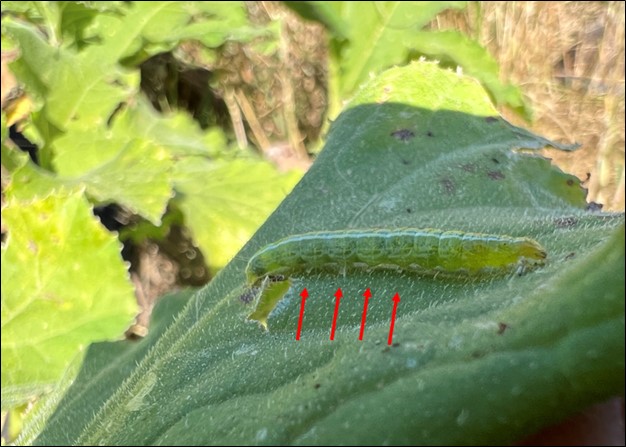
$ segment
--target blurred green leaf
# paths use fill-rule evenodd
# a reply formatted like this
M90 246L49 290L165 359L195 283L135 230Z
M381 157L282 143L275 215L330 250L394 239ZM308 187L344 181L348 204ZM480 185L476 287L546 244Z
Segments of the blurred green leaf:
M168 201L173 194L171 175L173 160L169 148L128 127L126 121L122 120L119 130L116 126L109 130L98 128L88 131L72 130L56 141L57 156L54 161L58 176L36 166L28 160L24 160L23 164L15 173L10 189L11 194L24 199L36 194L45 194L61 184L69 187L78 186L86 188L86 192L97 201L103 203L118 202L155 223L159 223ZM136 113L147 113L145 109L141 109ZM134 113L135 108L127 113ZM198 150L197 144L193 149Z
M186 112L178 111L165 115L158 113L145 100L141 99L131 106L123 110L115 119L112 131L127 138L134 137L152 141L156 144L166 147L169 153L175 156L195 155L226 159L230 154L227 149L227 140L222 130L216 127L205 130L200 129L198 123L191 118Z
M211 48L215 48L223 44L228 40L244 40L253 37L264 30L256 30L251 26L242 2L194 2L160 1L158 2L132 2L124 15L100 14L89 29L91 34L100 38L107 51L113 51L117 60L127 60L136 65L152 55L171 50L184 40L196 40Z
M61 14L59 26L60 32L63 38L63 47L73 47L79 50L99 41L89 34L89 30L93 23L101 14L122 15L126 8L123 1L106 1L101 2L95 1L84 2L68 1L63 2L57 2L60 4ZM50 1L44 8L51 8Z
M589 405L624 391L624 216L587 212L580 182L529 151L550 143L500 119L483 89L475 81L423 62L389 70L369 83L333 124L326 145L313 167L234 260L177 315L167 330L150 340L143 357L115 357L109 367L124 374L81 375L35 443L39 444L322 444L510 444ZM389 272L364 272L340 276L317 274L294 278L292 288L270 316L268 333L245 321L254 308L243 300L246 262L259 248L282 237L307 231L383 227L428 227L533 237L547 249L549 262L544 268L522 276L467 282ZM328 340L337 286L344 290L335 341ZM361 295L367 286L373 291L363 342L358 340L363 303ZM401 295L392 346L386 346L392 299L396 292ZM294 340L303 286L309 290L301 342ZM85 372L98 363L95 358L85 364Z
M83 362L74 362L71 367L55 390L36 403L35 408L29 412L25 421L26 428L14 442L15 445L31 445L44 427L44 423L52 414L59 404L64 405L76 400L87 399L103 403L102 399L107 397L107 393L102 393L99 388L93 388L73 387L70 392L66 395L67 388L75 381L88 383L105 375L108 379L108 385L115 383L114 387L120 386L133 367L133 358L138 363L154 343L174 321L176 315L180 313L193 294L194 289L187 289L182 291L165 295L158 300L152 312L149 332L146 337L138 341L129 340L92 344L87 350L85 356L85 366L77 377L78 368ZM71 424L74 418L80 419L79 414L64 414L70 418L65 422Z
M18 14L27 14L34 15L33 2L29 1L4 1L0 3L2 13L8 13L10 12Z
M386 2L340 2L340 16L346 24L349 43L342 50L339 59L341 73L340 80L340 90L342 98L348 98L363 83L367 81L370 73L377 73L393 65L405 63L412 47L414 34L425 26L439 13L449 8L462 9L467 3L462 1L436 2L384 1Z
M48 171L42 169L30 161L30 159L27 154L23 153L18 149L14 149L3 146L2 151L2 157L3 167L9 165L9 169L11 173L11 180L5 191L8 197L13 197L22 201L27 201L35 197L44 197L56 189L64 187L68 189L74 189L77 185L72 182L64 182L52 174Z
M56 181L71 185L78 184L86 186L86 192L99 202L116 202L143 216L157 225L173 192L173 167L179 158L190 155L217 156L224 154L225 138L220 131L202 132L190 117L178 112L169 117L161 117L143 101L138 101L135 105L123 109L116 116L111 127L86 130L72 129L54 142L55 152L54 167L59 176ZM16 183L30 189L27 185L33 182L28 178ZM40 173L52 179L50 174Z
M40 99L45 98L43 117L62 132L70 127L89 131L95 127L103 127L120 102L137 92L139 74L125 71L118 63L131 58L137 64L151 55L172 49L182 41L195 39L213 48L222 44L228 39L248 39L262 32L251 28L242 4L226 2L135 2L127 8L126 14L101 13L91 19L73 8L73 23L80 21L90 21L89 31L91 40L98 40L99 45L91 45L79 51L71 48L57 48L54 41L50 42L34 25L10 17L3 21L4 30L19 43L22 57L10 65L12 69L29 90ZM50 11L58 11L58 6L53 6ZM49 11L48 7L42 7L41 11ZM84 32L82 28L71 33ZM39 128L45 123L38 123Z
M124 11L123 2L117 1L102 2L94 1L86 2L64 1L55 2L45 1L2 1L2 15L16 15L23 19L27 19L31 23L35 24L47 34L48 39L54 46L80 48L88 43L84 32L98 14L106 12L114 14L120 14Z
M53 194L26 202L12 197L2 211L2 220L8 231L8 237L2 249L2 409L9 408L29 400L51 389L60 378L71 360L91 342L119 337L129 325L137 310L132 288L125 266L120 256L121 244L98 223L81 191L68 191Z
M112 47L95 47L90 51L86 51L78 54L71 50L57 48L49 44L44 37L33 25L15 20L5 20L3 24L5 29L19 44L21 51L21 57L11 64L11 69L30 92L38 99L45 100L42 112L42 118L62 132L71 126L76 129L89 130L105 126L108 119L120 102L136 92L139 80L137 74L124 71L116 65ZM40 128L45 124L38 123Z
M209 265L214 269L222 268L237 253L258 227L260 222L264 221L300 178L301 174L294 171L287 174L280 174L268 163L258 160L236 160L229 162L215 162L195 157L190 157L177 163L174 178L176 189L181 194L180 207L184 214L186 224L192 231L195 240L203 252L208 255Z
M6 119L6 115L4 111L2 111L1 114L1 125L0 130L1 128L0 137L0 144L4 145L5 139L7 138L8 134L8 129Z
M159 223L168 201L173 194L171 179L171 164L170 155L165 148L137 139L133 139L124 145L117 155L80 178L87 188L87 192L99 203L109 203L114 202L126 206L135 213L143 216L155 224Z
M488 51L477 42L457 31L420 31L439 13L450 8L463 9L467 2L387 2L332 2L338 19L343 21L343 32L335 37L335 61L334 74L338 79L331 82L331 89L343 99L350 97L358 86L367 80L371 73L375 74L388 67L401 64L424 55L455 67L459 66L468 74L477 78L489 92L497 105L507 105L529 120L531 116L531 111L518 88L500 81L498 65ZM323 9L314 2L303 2L319 14L330 15L327 4ZM348 37L348 42L342 41L345 33ZM338 83L334 88L332 82Z

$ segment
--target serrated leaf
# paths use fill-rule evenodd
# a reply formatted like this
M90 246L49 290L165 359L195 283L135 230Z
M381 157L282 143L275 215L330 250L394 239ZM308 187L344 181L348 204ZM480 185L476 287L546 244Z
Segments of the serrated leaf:
M145 338L139 341L126 340L121 342L110 342L93 344L87 349L85 366L77 377L77 371L67 371L62 381L54 391L38 401L35 408L27 414L27 419L24 424L26 428L12 444L19 445L31 445L43 428L47 420L59 404L66 405L74 400L87 399L95 401L106 398L106 393L102 393L96 388L75 387L66 395L67 388L75 381L87 383L106 375L109 385L115 383L114 387L121 385L133 366L129 359L140 361L150 347L166 330L168 326L174 322L176 316L185 306L195 291L193 288L160 297L152 312L149 333ZM76 414L65 414L68 424L81 418ZM121 363L126 363L125 367L119 368Z
M241 248L259 226L275 208L283 197L291 190L300 177L299 173L280 174L268 163L258 160L236 160L229 162L218 162L195 157L191 157L177 162L174 180L176 190L181 193L180 207L185 216L185 223L191 230L197 243L204 253L208 255L208 263L214 269L222 268Z
M498 118L486 94L476 82L426 63L389 70L366 86L332 126L326 145L313 167L246 246L208 287L199 292L141 359L116 359L114 367L130 371L124 381L91 376L75 383L75 389L101 393L96 400L80 395L60 407L36 442L40 444L339 444L509 444L592 403L624 393L624 216L586 213L581 182L518 148L538 149L547 142ZM426 227L533 237L548 251L548 265L527 275L467 282L389 272L362 272L343 275L313 274L293 279L293 286L269 318L269 334L245 320L255 307L246 303L244 268L248 259L261 247L280 238L312 230L369 229L384 227ZM401 294L393 340L396 346L386 346L393 294ZM337 287L344 291L334 342L328 340ZM363 342L358 340L363 303L361 295L368 286L372 292ZM309 291L300 342L295 337L303 286Z
M502 83L499 78L499 67L497 62L484 47L477 42L456 31L431 31L427 32L418 32L414 33L411 43L412 50L443 62L451 63L462 68L466 74L476 77L485 87L493 98L496 105L507 105L513 108L521 115L530 120L532 116L531 110L524 100L520 89L509 84Z
M80 129L91 129L104 126L109 117L121 101L136 91L139 79L137 75L123 70L115 64L115 54L111 55L113 48L107 47L103 50L100 46L78 54L72 50L56 48L44 40L44 36L32 25L14 20L6 20L3 24L8 33L18 42L21 50L21 58L11 64L11 69L29 91L46 100L42 112L46 120L60 130L65 131L70 125Z
M7 194L24 200L37 196L41 197L60 187L85 188L87 193L96 201L102 203L116 202L143 216L155 224L159 223L168 201L173 194L170 173L172 166L171 156L165 148L135 138L127 142L111 140L109 146L103 143L106 138L98 139L95 132L91 141L85 133L71 132L71 141L77 142L77 150L71 153L77 157L85 157L72 160L67 173L61 170L63 175L55 175L36 166L29 160L23 159L21 164L12 175L11 182L7 189ZM105 149L98 155L108 154L109 159L93 166L96 163L88 158L100 148L115 148L119 152L109 155ZM77 171L70 171L75 166ZM119 145L112 146L114 142Z
M54 142L55 152L54 166L63 179L85 185L89 194L100 202L114 201L126 206L157 225L168 201L173 194L172 172L178 158L192 155L211 156L222 155L226 144L224 136L220 131L202 132L190 118L180 113L167 117L160 116L143 101L139 101L134 105L119 112L110 129L97 129L86 131L73 129Z
M134 137L149 140L156 144L166 147L169 153L175 156L194 155L221 158L226 158L227 140L220 128L213 128L201 130L196 122L187 113L178 111L164 116L158 113L144 100L140 100L135 104L123 110L115 119L111 132L119 137L128 138Z
M90 172L81 179L87 187L88 193L101 203L114 202L127 206L130 210L143 216L147 219L156 224L160 223L161 217L165 210L166 204L173 194L170 176L171 170L171 158L166 148L143 141L137 140L131 140L117 156Z
M2 249L2 408L8 408L29 400L52 388L59 379L70 361L91 342L119 337L135 315L136 305L126 269L120 257L121 246L114 236L108 233L95 219L81 191L54 194L27 202L11 199L2 212L2 219L8 230L8 237Z

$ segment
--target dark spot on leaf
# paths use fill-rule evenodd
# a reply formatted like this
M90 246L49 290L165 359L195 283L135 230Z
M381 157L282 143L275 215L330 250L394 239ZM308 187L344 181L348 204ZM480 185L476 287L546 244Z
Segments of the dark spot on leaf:
M442 186L443 190L446 194L451 195L455 193L456 189L456 187L453 181L449 178L444 178L440 179L440 185Z
M407 208L406 211L406 212L410 214L411 212L412 214L412 209L411 208Z
M571 252L565 256L565 260L570 260L574 258L576 254L574 253L576 252Z
M499 164L500 163L498 159L494 157L490 159L492 160L491 161L496 164Z
M596 212L601 211L602 207L603 209L603 204L600 204L595 202L591 202L587 204L585 210L591 212Z
M462 170L467 172L474 173L477 171L477 166L473 163L469 163L461 165Z
M509 326L506 323L500 322L498 324L498 332L496 332L500 335L504 333Z
M473 351L471 355L472 358L480 358L484 356L485 354L484 352L480 351Z
M490 179L495 180L501 180L505 178L505 176L502 172L498 170L493 170L495 171L488 171L487 174Z
M398 342L396 342L392 344L392 347L399 347L400 345L400 343Z
M239 297L240 301L246 304L247 304L251 303L254 299L257 293L257 289L255 288L251 288L249 289L248 289Z
M574 180L572 179L568 179L566 182L567 185L569 186L573 186L574 184Z
M426 135L429 137L434 137L434 133L431 131L427 131Z
M577 224L578 223L578 219L574 217L567 217L563 218L558 218L554 219L554 223L556 227L560 228L564 228L571 227Z
M411 139L415 136L414 132L408 129L401 129L393 132L390 135L397 139L401 141L407 141Z
M410 163L410 161L403 159L402 158L402 163L405 165L409 165Z
M319 389L321 386L321 384L319 383L315 383L314 386L315 389Z
M498 119L500 118L493 116L487 116L489 117L485 117L485 122L490 123L494 123L500 120Z

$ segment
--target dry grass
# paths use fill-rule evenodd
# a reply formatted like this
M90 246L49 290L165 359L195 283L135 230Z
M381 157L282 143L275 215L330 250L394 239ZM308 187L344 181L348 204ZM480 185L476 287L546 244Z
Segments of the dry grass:
M491 52L500 64L502 80L519 85L534 110L534 122L529 127L539 134L558 141L581 144L581 149L572 153L545 150L545 154L564 170L580 177L589 191L587 200L603 204L605 210L624 210L624 53L624 2L502 2L471 2L465 11L452 10L439 15L433 24L435 28L461 30L474 37ZM325 105L324 95L325 69L323 61L327 56L322 44L321 28L313 28L278 2L247 2L253 16L263 23L279 19L283 21L284 37L282 45L286 48L272 60L245 64L230 59L224 65L234 71L235 78L241 66L254 67L249 80L245 79L234 87L250 100L252 113L243 113L246 117L254 115L259 117L258 135L267 134L267 141L283 141L286 146L294 148L315 140ZM263 71L277 71L269 79L281 79L269 86L263 84ZM530 125L514 114L503 111L508 120L525 127ZM244 48L236 54L247 60L255 52ZM276 104L268 103L268 92L275 92L269 98L281 98ZM310 68L309 78L301 74L303 65ZM300 110L310 110L314 119L307 119ZM313 89L306 89L306 82L312 83ZM287 83L290 87L291 95L284 90ZM259 137L251 138L259 144Z
M502 79L519 85L534 109L533 131L558 141L582 143L581 150L568 154L547 151L546 155L565 171L572 173L587 181L585 185L589 189L588 200L604 204L604 210L624 210L624 78L625 74L624 47L625 10L623 2L531 2L475 2L464 12L447 12L437 19L437 27L461 29L472 35L488 48L500 64ZM517 116L506 114L510 120L526 126Z

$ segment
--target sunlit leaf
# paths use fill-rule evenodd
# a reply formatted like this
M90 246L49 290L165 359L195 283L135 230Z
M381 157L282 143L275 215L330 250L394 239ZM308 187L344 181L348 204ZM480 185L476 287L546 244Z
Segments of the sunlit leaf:
M119 338L130 323L136 312L136 305L128 273L120 255L121 246L114 236L107 232L94 217L81 190L57 193L26 202L12 198L2 212L2 220L8 231L8 237L2 248L2 408L9 408L33 398L53 388L72 359L91 342Z

